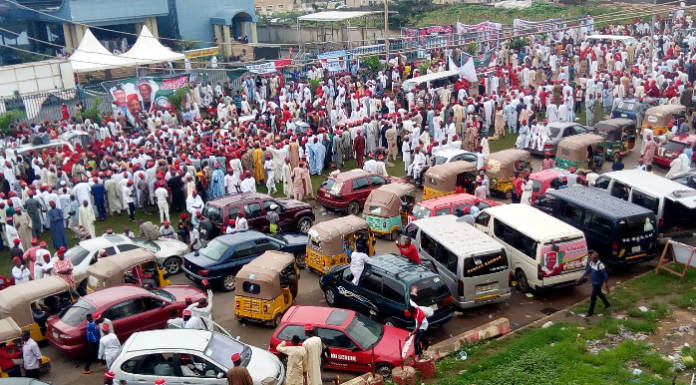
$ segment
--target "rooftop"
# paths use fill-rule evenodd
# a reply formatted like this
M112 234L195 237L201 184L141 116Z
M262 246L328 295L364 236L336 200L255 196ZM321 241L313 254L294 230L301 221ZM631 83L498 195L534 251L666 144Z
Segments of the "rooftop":
M381 254L370 258L370 264L393 275L400 280L408 284L424 278L428 278L434 276L438 275L426 267L409 262L406 258L394 255L395 254Z
M648 215L653 215L652 211L648 209L607 194L597 189L582 187L572 187L548 192L547 194L555 196L563 199L583 207L591 208L613 218L623 218L631 216Z

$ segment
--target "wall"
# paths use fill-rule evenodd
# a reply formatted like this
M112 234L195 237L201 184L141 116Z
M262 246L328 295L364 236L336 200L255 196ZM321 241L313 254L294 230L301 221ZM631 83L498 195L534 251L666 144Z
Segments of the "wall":
M168 14L168 7L167 0L121 0L117 1L109 0L71 0L65 1L61 9L51 15L77 22L93 24L103 24L134 23L133 19L143 18L157 16L164 16ZM51 22L57 21L54 17L46 16L40 16L44 21Z
M0 97L13 97L16 90L21 94L29 94L48 91L76 88L71 64L66 60L50 60L10 66L0 67Z
M325 28L313 27L307 27L303 26L300 31L290 26L282 25L272 25L268 26L257 26L257 34L259 43L280 44L307 44L318 40L325 41L322 39L317 39L317 34L323 35L327 42L340 41L348 40L352 43L352 47L363 45L377 44L377 37L381 38L384 30L375 28L368 28L365 32L365 39L372 40L366 42L360 43L363 38L363 32L362 28L346 31L346 28L342 28L342 33L348 35L343 38L338 28ZM390 30L390 36L400 35L400 30ZM334 48L337 50L343 47L335 43Z
M177 0L176 4L179 21L179 31L182 37L189 40L199 40L203 42L212 42L214 37L214 30L210 20L224 9L237 10L242 10L251 16L255 16L254 7L254 0L226 0L212 1L190 0ZM209 46L209 44L200 44L203 46ZM249 35L249 30L246 34Z

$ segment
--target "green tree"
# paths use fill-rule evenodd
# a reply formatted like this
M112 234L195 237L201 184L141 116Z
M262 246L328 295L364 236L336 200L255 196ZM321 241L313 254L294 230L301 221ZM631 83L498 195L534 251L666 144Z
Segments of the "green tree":
M20 120L26 116L25 112L18 109L11 109L0 115L0 133L5 134L5 135L10 133L10 126Z
M389 14L389 28L400 28L424 14L442 8L440 5L433 4L432 0L397 0L389 3L389 11L394 11L398 13L394 14Z
M81 117L84 119L89 119L94 122L101 125L101 115L99 111L99 105L101 100L100 98L96 98L93 103L91 108L87 108L82 110Z
M177 112L180 112L186 95L189 91L188 85L183 87L176 90L173 94L168 97L169 102L170 102Z
M362 58L362 61L365 66L368 70L370 74L376 75L383 67L383 65L380 61L378 56L370 56Z

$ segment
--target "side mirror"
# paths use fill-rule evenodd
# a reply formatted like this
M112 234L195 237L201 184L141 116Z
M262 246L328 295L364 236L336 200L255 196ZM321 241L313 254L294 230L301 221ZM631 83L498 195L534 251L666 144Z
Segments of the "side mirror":
M221 379L225 377L225 373L221 372L219 372L216 377L217 379Z

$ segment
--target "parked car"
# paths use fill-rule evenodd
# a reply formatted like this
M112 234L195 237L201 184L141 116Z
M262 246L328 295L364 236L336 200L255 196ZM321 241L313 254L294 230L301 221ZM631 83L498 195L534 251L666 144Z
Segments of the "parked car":
M185 255L182 268L188 278L195 282L200 283L205 279L212 285L216 286L225 291L235 291L235 277L238 271L246 264L266 251L272 250L286 252L294 255L300 269L306 268L306 255L307 235L296 233L281 233L274 236L267 235L257 231L251 230L219 236L213 239L199 250Z
M438 152L435 156L435 165L437 165L462 160L475 164L477 163L477 154L463 150L457 149L446 149Z
M347 212L348 214L357 215L363 207L365 202L371 191L383 185L398 181L405 182L402 179L389 177L385 178L379 175L370 173L360 169L356 169L350 171L342 172L335 176L326 178L319 188L317 194L317 199L325 208L334 210Z
M553 168L551 169L543 170L535 172L530 174L529 179L533 182L533 186L531 199L531 203L534 203L539 195L543 194L551 187L551 183L555 180L561 180L562 178L570 173L569 171L564 169L558 168Z
M110 369L114 374L114 384L133 384L154 385L156 380L163 379L168 384L199 384L224 385L228 384L226 376L227 370L234 366L231 360L232 354L239 353L242 360L241 365L247 368L254 385L282 385L285 375L285 370L279 359L267 351L244 343L221 333L204 330L180 329L167 329L134 333L124 344Z
M333 307L341 306L354 309L389 326L395 326L403 328L412 328L416 325L413 319L404 315L412 300L419 306L432 307L434 315L428 318L429 325L434 326L442 325L451 319L453 312L453 299L447 285L436 273L424 266L415 264L402 257L391 254L383 254L370 258L370 264L366 265L357 286L352 283L353 277L349 264L337 267L322 277L319 282L328 304Z
M473 195L465 193L460 193L421 201L415 204L411 212L408 216L409 223L415 220L435 216L455 214L456 210L461 209L463 212L466 207L471 207L475 202L479 202L479 207L482 211L485 208L501 205L499 202L487 199L482 200Z
M306 234L313 224L315 217L311 206L307 203L292 199L274 198L266 194L254 193L244 193L240 194L228 195L208 201L205 206L202 213L204 218L200 225L200 234L203 239L212 239L221 234L225 234L229 219L235 219L239 210L244 211L250 229L257 230L263 232L269 232L269 224L265 217L271 205L276 204L280 219L279 226L279 231L297 232Z
M664 167L670 167L670 163L680 155L687 146L692 148L696 143L696 134L676 136L666 142L656 150L654 158L654 163ZM696 153L692 157L692 163L696 157Z
M146 249L156 255L158 263L163 266L169 275L178 274L181 270L181 257L190 250L187 244L177 240L162 238L152 241L129 237L119 234L112 234L81 241L66 252L66 258L70 259L73 264L73 273L79 294L85 294L87 285L87 269L97 261L98 253L103 248L109 256L123 252L140 248ZM57 255L52 259L57 261Z
M692 188L696 189L696 170L692 170L686 171L673 175L670 179L671 180L678 183L686 186Z
M555 122L548 125L549 131L549 140L546 141L542 150L532 149L529 151L535 154L542 155L548 151L552 154L556 154L557 147L559 142L564 139L572 136L584 134L591 132L590 128L586 126L571 122Z
M50 345L62 355L72 357L80 357L85 355L87 351L87 342L85 332L87 323L86 318L87 314L99 313L112 321L114 332L118 335L120 342L125 342L132 333L140 331L165 328L167 320L170 319L170 310L173 308L180 312L186 307L185 298L190 296L194 302L202 298L206 298L206 294L202 290L186 285L170 285L165 289L156 289L148 290L136 285L123 285L104 289L84 296L64 309L56 316L48 318L46 336Z
M312 325L316 333L331 352L331 359L324 369L342 370L358 372L370 372L374 362L375 372L385 377L390 376L393 368L402 364L402 359L397 348L401 340L402 351L407 351L403 356L405 366L414 366L414 348L406 330L390 326L384 326L360 313L350 310L313 306L292 306L286 313L270 340L270 352L284 359L284 355L275 349L281 341L288 341L296 334L303 342L306 338L304 331L305 325Z

